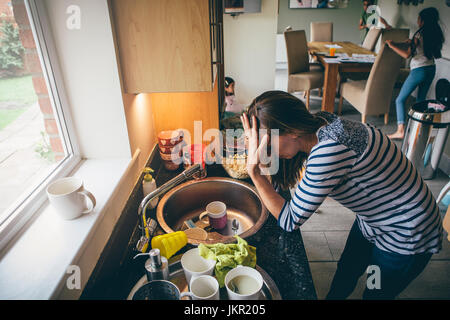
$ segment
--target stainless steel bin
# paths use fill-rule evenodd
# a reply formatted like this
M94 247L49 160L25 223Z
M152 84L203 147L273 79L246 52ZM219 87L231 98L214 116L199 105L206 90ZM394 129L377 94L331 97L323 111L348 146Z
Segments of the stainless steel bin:
M424 180L433 179L441 157L444 148L447 140L450 121L450 112L449 108L442 112L429 112L428 107L429 102L439 103L439 101L433 100L427 100L414 104L408 114L409 119L401 149L406 156L413 164Z

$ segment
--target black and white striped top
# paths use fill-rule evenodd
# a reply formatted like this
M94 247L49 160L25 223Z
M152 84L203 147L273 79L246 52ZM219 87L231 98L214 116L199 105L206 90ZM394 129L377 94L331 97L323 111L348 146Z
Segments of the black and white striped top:
M285 203L278 219L279 226L288 231L292 231L301 225L315 212L328 195L357 214L356 218L364 237L382 250L407 255L424 252L437 253L441 248L443 232L439 210L432 194L412 164L403 154L396 145L377 129L370 126L340 118L330 113L322 112L316 114L328 120L328 125L321 128L318 132L319 143L313 147L306 163L306 171L298 185L292 200Z

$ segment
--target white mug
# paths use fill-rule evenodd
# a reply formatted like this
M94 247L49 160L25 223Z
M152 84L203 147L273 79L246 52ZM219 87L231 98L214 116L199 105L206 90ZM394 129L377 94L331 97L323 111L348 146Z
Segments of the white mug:
M230 300L257 300L260 298L260 294L264 281L261 275L257 270L250 267L238 265L237 267L229 271L225 277L225 284L227 291L228 296ZM238 288L238 292L233 291L233 286Z
M207 275L204 275L196 277L192 277L190 283L190 291L181 293L180 299L185 296L189 296L193 300L220 300L219 286L218 281L214 277Z
M216 260L212 260L203 258L199 253L199 248L194 248L184 253L181 259L181 263L186 279L187 283L190 284L191 278L196 277L203 275L212 275L214 271L215 263L216 265Z
M84 189L82 179L75 177L67 177L55 181L48 186L46 191L51 205L56 209L57 213L62 219L67 220L75 219L84 214L90 213L94 208L96 204L96 199L90 192ZM90 200L90 207L86 207L86 198Z

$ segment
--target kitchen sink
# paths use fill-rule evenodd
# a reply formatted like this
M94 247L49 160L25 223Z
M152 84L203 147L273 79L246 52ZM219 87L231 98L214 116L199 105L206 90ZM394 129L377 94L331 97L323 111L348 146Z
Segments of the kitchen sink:
M221 201L225 203L227 207L227 216L228 222L226 227L220 230L208 229L204 229L209 231L207 240L187 239L190 244L208 243L210 244L219 242L228 243L235 241L233 235L238 235L244 239L254 234L261 228L268 217L268 211L267 211L254 187L245 182L229 178L213 177L200 180L194 180L186 182L172 189L163 196L158 205L157 210L157 220L164 231L168 233L181 230L185 221L191 218L193 222L197 222L200 214L206 211L207 204L214 201ZM232 223L235 218L239 224ZM207 216L201 220L207 221Z

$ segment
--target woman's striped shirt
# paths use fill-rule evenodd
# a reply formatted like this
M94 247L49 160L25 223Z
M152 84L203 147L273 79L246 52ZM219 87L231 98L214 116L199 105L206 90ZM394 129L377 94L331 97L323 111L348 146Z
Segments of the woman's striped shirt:
M295 194L291 200L286 202L281 211L278 220L279 226L290 232L301 225L315 212L328 195L356 213L357 222L365 238L382 250L406 255L424 252L436 253L440 251L442 240L442 223L435 199L415 168L394 143L389 140L380 130L364 124L343 119L326 112L317 113L329 122L318 131L319 142L312 150L306 162L306 170L296 189Z

